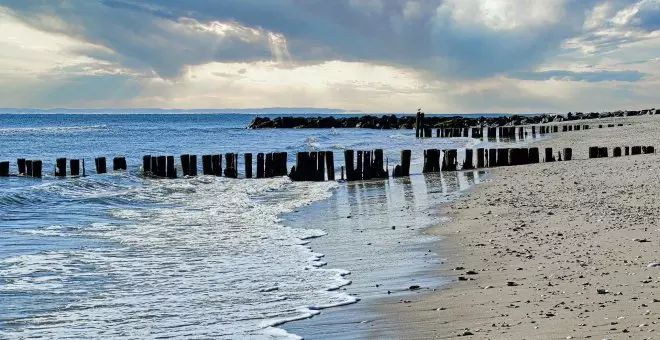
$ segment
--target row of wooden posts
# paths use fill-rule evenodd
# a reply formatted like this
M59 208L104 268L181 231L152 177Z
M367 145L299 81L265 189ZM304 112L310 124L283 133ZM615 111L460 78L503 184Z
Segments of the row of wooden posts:
M424 150L423 173L464 170L532 164L541 162L541 151L535 147L530 148L490 148L466 149L462 165L458 160L458 150L454 149L445 150L433 149ZM266 178L288 176L295 181L322 181L335 179L334 153L330 151L298 152L295 164L288 173L286 152L266 153L258 153L256 159L256 178ZM344 150L344 164L341 168L341 179L352 181L375 179L389 177L389 165L382 149L370 150ZM238 179L238 153L228 153L224 155L225 165L223 170L223 155L202 155L202 175L233 177ZM164 178L177 178L178 174L174 156L163 156L143 155L142 174L147 177ZM54 177L85 176L85 160L69 159L67 172L67 158L57 158L54 173ZM42 177L42 160L17 159L18 175L38 178ZM185 177L197 176L197 156L188 154L180 155L181 175ZM393 177L410 176L412 150L402 150L401 155L401 163L394 166ZM613 156L648 154L656 153L654 146L613 147ZM552 148L544 148L543 162L566 161L572 160L572 148L565 148L555 155ZM244 155L245 178L253 178L253 153L246 153ZM589 147L589 158L608 157L608 147ZM125 157L114 157L113 162L113 171L127 171L127 166ZM95 161L97 175L107 173L106 157L99 157ZM0 177L9 176L9 161L0 162Z
M655 150L654 146L635 146L631 147L625 146L627 147L615 147L612 149L613 153L612 156L617 157L633 155L648 154L654 154ZM608 147L589 147L589 159L598 158L605 158L609 157Z
M470 138L476 138L480 139L484 137L484 130L488 139L504 138L515 139L517 133L520 140L529 134L526 130L526 126L500 126L498 127L474 127L452 128L436 128L435 137L442 138L453 138L457 137ZM532 136L540 135L562 132L578 131L591 129L591 125L550 125L530 126ZM433 137L433 128L423 126L423 113L418 113L419 128L416 128L416 138L429 138ZM600 124L597 128L610 127L616 127L615 123L606 125ZM617 126L624 126L621 123Z

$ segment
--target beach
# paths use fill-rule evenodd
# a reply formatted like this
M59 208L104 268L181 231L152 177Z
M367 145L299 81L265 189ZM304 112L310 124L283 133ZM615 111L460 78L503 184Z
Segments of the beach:
M467 337L486 339L660 339L660 267L648 266L660 261L660 232L657 194L660 190L660 158L657 154L587 160L588 146L603 146L618 147L638 145L660 145L660 120L651 116L615 120L632 125L554 134L551 138L535 143L537 147L573 148L574 161L547 163L494 169L488 182L440 209L439 213L451 219L426 231L442 238L437 247L438 254L445 259L438 269L438 275L450 278L452 282L437 289L421 289L404 298L384 299L373 307L380 316L371 329L370 338L425 339Z

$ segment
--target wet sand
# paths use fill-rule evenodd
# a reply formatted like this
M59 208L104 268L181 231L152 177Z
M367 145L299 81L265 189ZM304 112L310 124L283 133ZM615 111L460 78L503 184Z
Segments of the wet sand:
M535 143L539 147L573 147L574 161L541 164L495 169L489 181L450 205L443 207L441 213L452 219L427 231L442 238L438 245L438 253L447 259L438 270L438 275L450 278L453 282L435 291L422 290L408 297L383 300L372 308L380 318L370 334L370 338L425 339L466 338L489 339L660 339L660 268L648 265L660 262L660 154L588 160L588 146L618 146L649 145L660 147L660 117L650 116L615 120L633 123L629 126L553 134L551 139Z

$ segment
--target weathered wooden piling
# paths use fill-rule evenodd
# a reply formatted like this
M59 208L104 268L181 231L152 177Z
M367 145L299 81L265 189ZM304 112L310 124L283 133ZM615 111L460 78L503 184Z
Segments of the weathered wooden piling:
M177 177L177 172L175 166L175 161L174 156L170 155L166 157L166 177L172 179L178 178Z
M482 132L481 128L475 127L474 127L470 130L472 130L472 138L481 138L482 136L481 137Z
M409 176L410 174L411 154L411 150L402 150L401 153L401 175L404 176Z
M573 131L573 125L569 125L568 127L568 131Z
M554 133L558 133L559 131L559 126L555 125L554 127L553 125L553 131Z
M473 150L471 149L466 149L465 152L465 158L462 166L462 170L471 170L475 168L473 162Z
M354 174L355 175L354 180L362 180L363 168L363 151L359 150L357 152L357 161L356 168Z
M252 165L253 157L252 153L246 153L244 154L245 178L252 178L253 176L253 167ZM286 168L285 171L286 173Z
M647 146L646 148L646 152L644 153L649 154L654 154L655 152L654 146Z
M566 161L571 161L572 159L572 149L570 148L564 148L563 151L563 160Z
M537 147L533 147L528 149L528 159L530 164L535 164L540 162L540 157L539 150Z
M21 175L25 175L26 171L26 161L24 158L21 158L17 159L18 174Z
M598 150L598 157L601 158L607 158L608 156L608 148L606 147L599 147Z
M553 149L551 148L545 148L545 162L555 162L555 158L553 154Z
M4 161L0 162L0 177L8 177L9 175L9 165L10 165L9 161Z
M328 151L327 153L326 151L326 163L327 177L329 181L334 181L335 179L335 171L334 158L334 154L332 151Z
M566 125L562 125L562 132L567 132L568 130L568 126Z
M425 127L423 131L424 131L424 137L429 138L433 137L432 136L432 128L428 127Z
M31 177L32 177L33 173L33 161L31 160L26 160L26 176Z
M156 156L158 167L156 174L157 177L163 178L167 177L167 157L165 156Z
M437 128L439 129L436 129L436 137L439 138L441 137L441 129Z
M581 126L579 125L575 125L574 128L575 131L579 131L581 130Z
M436 149L429 149L424 151L424 158L423 173L430 173L437 172L441 171L440 164L440 150Z
M317 159L317 163L315 181L324 181L325 179L325 160L326 154L323 150L318 153Z
M198 155L189 155L189 160L190 164L189 169L189 176L190 176L194 177L198 175L197 156Z
M268 178L272 178L274 177L273 166L273 153L271 152L266 154L266 161L264 164L264 173L267 179Z
M344 153L345 164L346 180L351 181L355 180L354 170L355 168L354 150L345 150Z
M621 157L622 155L622 151L621 147L615 147L613 150L613 157Z
M449 149L451 150L443 150L443 154L442 171L456 171L457 169L458 159L457 154L457 150L453 149Z
M536 134L536 126L531 126L531 132L534 137Z
M599 158L599 147L589 147L589 159L598 158Z
M488 152L488 167L496 167L497 165L497 149L489 149Z
M212 155L202 155L202 174L205 175L213 175L212 160Z
M487 138L490 139L494 139L496 138L497 128L495 127L488 127L487 130Z
M485 149L483 148L478 148L477 151L477 158L476 167L479 168L484 168L485 166Z
M387 172L384 167L385 166L384 161L384 151L381 149L376 149L373 153L373 160L371 168L372 170L372 178L387 178Z
M226 165L224 171L225 177L230 178L238 178L238 171L236 161L236 157L234 153L229 153L225 154L225 159ZM268 171L268 168L265 170Z
M158 165L157 156L150 156L151 160L151 165L150 167L152 176L156 176L158 172Z
M372 178L371 163L371 151L364 151L363 154L363 174L362 178L365 180L368 180Z
M463 130L463 137L469 137L469 131L470 131L468 127L464 127Z
M75 177L80 176L80 160L76 159L72 159L69 161L70 171L70 176Z
M107 169L106 158L104 157L99 157L95 158L95 163L96 173L99 174L103 174L107 173ZM150 156L144 156L143 159L143 172L148 167L150 172L150 163L147 163L144 162L145 157L149 157L149 162L150 162Z
M123 157L114 157L113 162L113 170L116 171L126 171L127 169L127 163L125 158Z
M265 157L264 153L258 153L257 156L257 166L256 173L257 177L256 178L260 179L265 177ZM296 168L296 170L299 170L299 167L297 163ZM300 157L298 154L298 159L299 161Z
M67 173L67 159L65 158L57 158L56 161L55 176L58 177L66 177Z
M180 160L182 169L182 176L187 177L185 176L190 176L190 155L188 154L183 154L180 156ZM152 168L152 172L155 173L157 172L156 169Z
M213 175L217 177L223 176L222 175L222 155L217 154L213 154L211 159L213 171Z
M630 155L630 147L626 146L627 147L624 147L625 154L623 155L628 156Z
M600 124L598 126L599 130L601 128L603 128L603 126L604 125Z
M32 165L32 172L31 176L35 178L41 178L42 176L42 161L40 160L33 160Z
M633 146L631 151L631 155L637 155L642 154L642 147L640 146Z
M497 149L497 166L508 166L509 164L509 149L505 148L500 148L502 149Z

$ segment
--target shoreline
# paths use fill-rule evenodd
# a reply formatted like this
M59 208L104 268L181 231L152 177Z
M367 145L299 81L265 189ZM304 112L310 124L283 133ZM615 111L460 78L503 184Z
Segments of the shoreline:
M660 336L658 291L660 270L646 266L660 260L660 231L654 222L660 215L649 207L658 207L652 199L660 176L646 170L655 168L660 158L656 155L586 160L586 151L590 145L610 146L658 145L660 124L652 119L627 119L635 125L605 130L597 129L571 134L560 134L533 144L540 147L574 147L575 161L529 165L494 169L488 181L437 212L451 218L450 222L429 228L428 233L442 237L437 246L438 253L448 261L437 270L439 275L452 278L452 282L431 293L412 294L404 301L384 300L373 308L384 315L388 331L372 334L371 338L387 335L407 339L469 337L495 339L555 339L597 337L654 338ZM631 226L621 215L637 222Z

